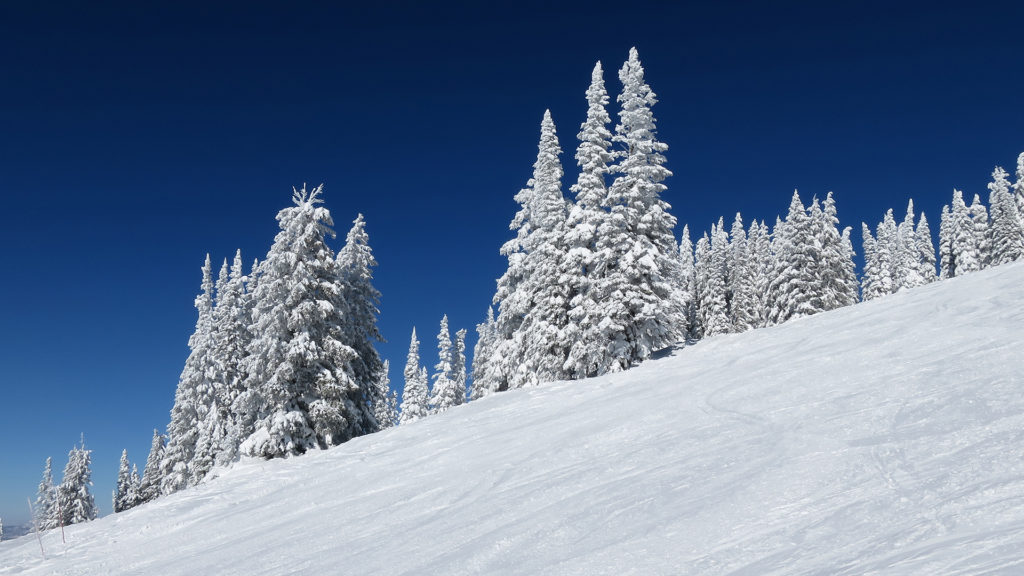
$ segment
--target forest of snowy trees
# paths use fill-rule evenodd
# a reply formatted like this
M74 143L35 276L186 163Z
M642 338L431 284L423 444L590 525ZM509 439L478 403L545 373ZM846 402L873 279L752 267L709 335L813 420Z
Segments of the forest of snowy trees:
M356 218L337 254L329 245L335 223L322 201L323 186L293 191L293 205L278 212L279 231L265 257L246 272L240 251L216 273L207 255L195 304L198 316L165 433L155 430L143 473L122 453L112 507L116 513L201 482L214 469L244 457L276 458L327 448L364 434L415 421L497 392L556 380L585 378L628 369L660 350L718 334L742 332L849 305L1024 257L1024 152L1018 158L1015 183L1001 167L993 172L987 208L976 194L969 206L958 189L941 214L937 252L927 218L910 203L900 224L890 209L873 229L862 223L863 271L858 279L850 227L841 227L833 193L804 202L795 190L786 213L771 226L736 214L728 228L722 217L694 242L687 224L676 239L677 219L664 199L668 145L658 140L653 107L658 101L647 81L636 49L619 70L618 120L612 129L602 66L597 62L585 94L588 111L577 135L576 178L565 197L561 146L550 110L544 113L532 178L514 197L520 207L510 224L514 236L499 250L508 263L478 334L471 363L466 355L466 330L450 331L447 315L441 319L433 371L422 364L419 335L413 327L405 368L401 404L390 385L389 366L376 351L379 293L373 284L374 259L362 215ZM55 486L48 458L35 504L37 523L42 530L96 518L97 510L90 492L90 454L83 443L70 452L62 482Z

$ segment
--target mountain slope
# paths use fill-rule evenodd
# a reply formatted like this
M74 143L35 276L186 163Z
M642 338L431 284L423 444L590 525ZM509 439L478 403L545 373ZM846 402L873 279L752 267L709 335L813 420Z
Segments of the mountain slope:
M68 545L61 545L59 531L43 536L48 558L42 562L34 537L0 543L0 574L413 574L486 573L521 574L975 574L1024 572L1024 352L1024 264L1013 264L764 330L713 338L622 374L500 394L416 423L358 439L331 450L288 460L244 462L204 485L118 515L68 529Z

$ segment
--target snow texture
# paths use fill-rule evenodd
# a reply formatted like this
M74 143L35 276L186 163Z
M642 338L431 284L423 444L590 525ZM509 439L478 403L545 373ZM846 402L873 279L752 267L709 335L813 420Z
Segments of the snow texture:
M587 380L556 383L494 395L410 425L400 426L297 458L244 461L212 480L119 514L67 528L68 545L61 545L59 530L42 535L48 558L43 561L34 535L0 543L0 574L365 574L830 574L1018 574L1024 572L1024 393L1024 336L1024 263L1012 263L761 330L713 337L628 371Z

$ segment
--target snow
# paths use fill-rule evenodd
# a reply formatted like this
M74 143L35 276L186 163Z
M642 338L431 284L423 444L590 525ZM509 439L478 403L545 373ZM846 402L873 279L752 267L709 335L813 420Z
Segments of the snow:
M0 574L479 574L967 574L1024 572L1024 353L1024 263L1006 265L754 332L713 337L627 372L497 394L441 414L301 457L271 461L247 460L201 485L116 515L67 528L67 546L61 544L59 530L44 534L45 562L34 535L0 543Z

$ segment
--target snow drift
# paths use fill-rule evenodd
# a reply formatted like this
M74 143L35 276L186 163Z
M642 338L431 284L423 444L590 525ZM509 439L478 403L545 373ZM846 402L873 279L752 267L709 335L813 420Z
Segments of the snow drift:
M0 544L0 574L726 574L967 574L1024 572L1024 330L1024 264L1012 264L755 332L711 338L625 373L499 394L410 425L357 439L330 450L287 460L243 462L207 483L126 512L67 529L68 545L61 545L59 529L44 535L45 562L33 535Z

